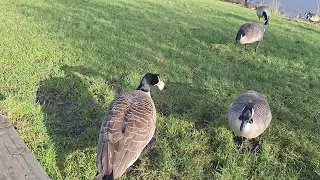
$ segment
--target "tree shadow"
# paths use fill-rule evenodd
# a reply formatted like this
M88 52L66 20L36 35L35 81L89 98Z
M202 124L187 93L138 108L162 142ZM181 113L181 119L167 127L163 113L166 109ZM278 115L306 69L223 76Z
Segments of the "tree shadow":
M29 4L21 5L21 9L25 9L21 12L27 16L34 16L34 14L39 14L34 19L41 22L51 20L50 26L59 32L63 32L63 38L82 40L90 42L86 44L76 44L84 51L88 50L95 51L96 56L109 56L110 50L102 46L106 41L115 42L115 45L119 46L118 51L127 54L131 51L135 54L137 49L144 47L145 43L152 41L154 43L148 43L148 48L156 50L151 52L155 53L161 51L166 56L172 57L174 48L179 47L179 49L183 49L195 41L225 44L230 42L230 36L235 36L236 31L230 32L228 23L223 16L215 16L210 19L199 19L199 17L183 13L176 9L163 6L156 3L148 2L142 3L148 7L146 10L133 3L120 1L116 3L100 2L89 2L90 6L85 3L80 3L75 6L72 2L64 2L57 1L52 4L50 8L34 6ZM59 24L70 25L70 29L62 29ZM168 42L172 43L172 47L163 46L162 42ZM139 39L132 39L131 35L139 35ZM150 52L142 54L142 57L149 56ZM79 12L86 14L86 16L79 15ZM132 42L137 43L136 47L132 45ZM128 24L128 16L131 21ZM131 61L137 62L131 58ZM166 18L170 19L169 23ZM165 25L169 24L169 28ZM66 6L70 4L70 7Z
M45 117L44 122L47 132L54 143L56 148L57 162L59 169L63 172L68 154L76 150L96 146L102 117L104 113L105 109L102 108L102 102L97 102L93 97L92 93L88 90L89 84L83 81L75 72L83 73L88 71L88 69L81 66L75 67L65 65L61 69L65 72L65 77L55 77L41 81L39 88L36 94L36 102L41 105L41 109Z

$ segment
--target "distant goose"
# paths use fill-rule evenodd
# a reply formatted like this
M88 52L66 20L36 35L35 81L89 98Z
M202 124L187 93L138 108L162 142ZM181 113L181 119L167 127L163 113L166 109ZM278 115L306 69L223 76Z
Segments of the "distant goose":
M142 151L151 140L155 132L156 126L156 110L150 94L150 85L156 85L161 91L164 87L164 83L160 79L160 75L158 74L147 73L142 79L140 84L135 91L120 94L110 103L105 117L102 123L98 142L97 161L97 173L96 180L112 180L120 177L138 158Z
M246 44L250 44L256 42L258 42L256 47L255 50L256 51L259 45L259 44L263 39L264 34L265 30L265 25L258 23L247 23L243 25L242 25L239 29L236 36L236 44L244 44L245 46L246 51L247 49L247 48Z
M265 24L268 24L269 22L269 18L271 14L271 11L269 7L267 6L259 6L256 11L256 13L259 19L263 17L265 21Z
M257 92L253 91L249 91L242 94L230 104L228 111L228 123L231 130L238 136L246 138L256 138L262 134L270 124L272 117L271 111L265 96ZM259 140L256 140L253 146L253 151L260 148ZM242 140L238 143L242 144Z
M257 6L251 3L246 0L245 0L244 5L244 7L251 9L257 9Z
M315 12L308 12L304 14L307 16L307 20L308 20L315 23L316 22L320 22L320 17L319 13Z

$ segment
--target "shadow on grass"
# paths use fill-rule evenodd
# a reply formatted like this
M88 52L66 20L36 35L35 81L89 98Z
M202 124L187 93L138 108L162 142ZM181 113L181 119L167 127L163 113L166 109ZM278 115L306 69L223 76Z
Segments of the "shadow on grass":
M0 101L4 100L5 98L5 96L4 95L0 93Z
M214 121L224 118L221 113L215 113L218 112L225 112L224 107L212 101L213 97L210 97L210 93L206 90L200 87L195 84L182 83L178 82L167 82L165 89L161 92L154 92L153 97L154 101L157 108L157 112L161 114L166 117L172 114L177 114L180 116L187 116L190 122L193 122L196 129L201 129L205 128Z
M40 86L36 94L36 101L41 105L41 109L45 116L44 123L50 137L54 142L57 149L57 162L62 172L63 170L64 164L69 153L78 149L83 149L96 146L102 117L105 109L103 109L101 104L95 101L88 89L89 84L85 83L81 79L74 71L80 71L80 73L86 72L89 69L82 67L73 67L64 65L62 69L65 73L65 77L57 77L49 79L46 79L40 82Z

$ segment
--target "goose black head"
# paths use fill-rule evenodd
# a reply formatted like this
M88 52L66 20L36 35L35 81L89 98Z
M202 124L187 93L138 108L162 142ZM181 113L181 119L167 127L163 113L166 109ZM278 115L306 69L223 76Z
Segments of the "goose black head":
M306 18L308 21L311 17L311 16L310 12L307 12L306 14L305 12Z
M238 44L240 42L241 38L245 36L245 34L244 30L240 29L237 34L236 37L236 44Z
M265 12L262 13L262 14L264 17L265 21L264 25L268 25L269 23L269 17L267 13Z
M241 120L242 121L240 126L240 130L241 132L244 131L245 127L247 124L248 123L252 124L253 122L253 118L252 118L254 114L254 107L253 109L254 104L252 103L248 103L243 110L241 116L240 114L239 120Z
M164 87L164 83L165 82L161 81L160 76L159 74L150 73L146 73L142 79L139 86L138 86L137 90L141 90L146 92L150 92L150 85L154 86L154 85L158 86L158 87L161 91Z

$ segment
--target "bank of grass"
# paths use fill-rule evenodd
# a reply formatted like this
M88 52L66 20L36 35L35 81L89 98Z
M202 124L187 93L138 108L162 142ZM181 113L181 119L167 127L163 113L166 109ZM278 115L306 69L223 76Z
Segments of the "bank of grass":
M135 89L144 73L149 72L159 72L166 83L165 91L160 92L153 87L152 93L157 109L157 141L151 149L146 150L128 173L122 179L316 179L320 179L320 108L320 51L320 28L294 21L288 21L277 16L272 16L263 41L255 53L253 44L246 53L243 47L234 47L235 35L241 24L258 20L254 11L235 4L209 0L193 1L157 1L124 0L110 1L103 0L79 1L16 1L2 0L0 4L0 111L8 115L12 122L52 179L92 179L95 174L95 154L99 130L104 113L109 103L118 93ZM263 154L256 156L249 152L241 153L237 151L227 124L227 106L239 95L246 90L256 90L266 95L272 109L273 119L270 126L262 136Z
M244 0L220 0L222 1L231 3L242 4L244 3Z

